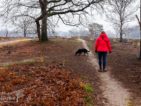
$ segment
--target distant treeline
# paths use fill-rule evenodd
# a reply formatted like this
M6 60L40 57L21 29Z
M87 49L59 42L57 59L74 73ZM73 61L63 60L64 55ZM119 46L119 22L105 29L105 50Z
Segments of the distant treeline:
M52 36L57 36L68 37L83 36L89 36L89 31L87 30L81 30L77 31L73 30L74 31L56 31L53 33L49 33L47 34L51 37ZM134 26L134 27L129 28L125 30L125 32L123 36L123 38L132 39L139 39L140 37L140 30L138 26ZM19 32L9 31L5 30L1 30L0 33L0 37L7 37L5 36L10 37L24 37L23 33ZM109 37L114 38L119 37L117 36L110 31L107 31L107 35L108 33ZM35 33L27 33L27 37L37 37L37 34Z

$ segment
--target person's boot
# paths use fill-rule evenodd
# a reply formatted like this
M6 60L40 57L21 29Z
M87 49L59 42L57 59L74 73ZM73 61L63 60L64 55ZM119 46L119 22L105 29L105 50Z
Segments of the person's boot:
M101 68L100 70L99 68L98 72L102 72Z
M98 72L102 72L102 68L100 67L98 71Z
M103 68L103 72L107 72L107 68Z

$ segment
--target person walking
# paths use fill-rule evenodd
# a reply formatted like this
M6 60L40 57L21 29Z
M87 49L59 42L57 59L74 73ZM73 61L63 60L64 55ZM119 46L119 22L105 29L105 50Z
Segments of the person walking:
M93 46L95 51L98 55L99 70L100 71L107 71L106 67L107 63L107 53L111 53L112 51L111 47L110 40L107 35L104 31L102 31L98 38L97 37L96 41Z

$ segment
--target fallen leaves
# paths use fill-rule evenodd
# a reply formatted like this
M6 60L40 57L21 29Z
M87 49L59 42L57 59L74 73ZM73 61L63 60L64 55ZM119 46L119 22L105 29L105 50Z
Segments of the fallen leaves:
M20 84L29 83L27 82L28 80L24 77L17 77L11 81L12 85L16 85Z
M16 94L16 90L23 89L23 96L20 96L17 103L15 102L16 105L20 106L24 104L24 106L34 106L32 105L39 106L39 105L46 106L53 106L57 105L62 106L85 106L85 104L84 100L85 94L81 86L80 85L81 80L73 75L70 71L60 66L62 65L58 64L54 64L48 65L38 64L32 65L34 64L30 64L26 65L21 65L23 66L17 65L13 65L9 70L1 71L1 75L5 76L5 79L2 79L2 77L0 77L0 81L6 82L0 87L0 91L7 92L15 92L15 96Z
M0 77L0 82L3 82L5 80L4 77Z

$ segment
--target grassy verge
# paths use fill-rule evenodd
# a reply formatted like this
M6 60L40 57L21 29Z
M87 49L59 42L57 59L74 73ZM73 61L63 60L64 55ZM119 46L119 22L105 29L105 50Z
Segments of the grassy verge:
M84 90L86 93L86 95L84 99L85 99L86 106L94 106L93 99L92 100L92 95L94 92L93 86L89 83L82 83L81 81L80 85Z
M0 66L4 67L8 67L12 65L16 65L14 64L18 65L31 64L36 63L40 62L38 63L43 63L45 61L43 57L41 57L37 58L27 59L24 60L12 62L7 62L0 65Z

